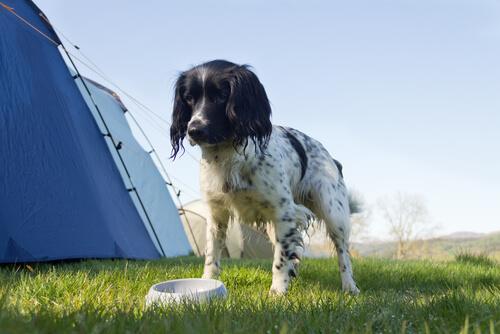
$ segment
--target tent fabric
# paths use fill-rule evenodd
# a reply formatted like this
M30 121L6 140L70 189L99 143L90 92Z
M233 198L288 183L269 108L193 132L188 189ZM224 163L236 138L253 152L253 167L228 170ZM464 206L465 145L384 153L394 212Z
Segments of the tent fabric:
M273 246L266 232L257 229L250 225L242 224L235 221L231 221L226 232L225 248L222 256L233 258L273 258ZM200 256L204 255L206 240L206 218L208 214L208 207L202 200L196 200L186 204L181 211L181 218L187 232L190 226L192 233L186 232L195 255Z
M108 88L85 77L85 88L81 79L77 79L76 82L102 133L106 133L106 128L102 120L103 119L115 141L120 147L118 155L113 143L109 137L105 137L109 149L117 165L123 180L128 189L134 189L130 194L137 209L141 216L150 237L159 253L165 256L175 256L189 254L191 248L186 236L175 205L166 187L165 182L150 156L140 145L134 137L124 114L127 110L117 94ZM126 167L126 171L120 159L120 155ZM94 103L98 106L99 112L95 107ZM89 97L86 88L90 91Z
M160 255L123 181L118 168L108 148L102 132L92 115L56 46L6 10L0 6L0 263L55 260L79 258L113 258L156 259ZM40 12L32 2L24 0L2 0L5 4L51 39L58 41L57 36L39 16Z
M273 246L267 233L252 226L231 221L226 234L225 247L222 254L224 257L237 258L273 258ZM195 200L185 205L180 211L182 220L190 243L193 249L195 255L203 257L206 243L206 218L208 214L208 206L201 200ZM315 220L303 235L304 241L304 257L318 258L325 257L331 257L334 247L328 236L325 225ZM193 233L188 233L188 222ZM269 232L273 235L272 228Z

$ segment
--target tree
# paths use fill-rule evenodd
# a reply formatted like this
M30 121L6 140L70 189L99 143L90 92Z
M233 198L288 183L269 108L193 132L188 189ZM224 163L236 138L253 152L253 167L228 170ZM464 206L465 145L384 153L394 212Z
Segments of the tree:
M424 228L429 222L429 214L425 202L421 196L414 194L409 194L399 192L391 196L384 197L378 201L378 206L383 217L389 225L391 235L395 238L397 243L396 258L400 259L405 257L410 249L412 242L417 238Z

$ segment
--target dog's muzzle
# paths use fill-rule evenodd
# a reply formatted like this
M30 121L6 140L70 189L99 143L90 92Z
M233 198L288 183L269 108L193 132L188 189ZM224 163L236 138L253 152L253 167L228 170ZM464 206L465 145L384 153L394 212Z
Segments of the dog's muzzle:
M190 143L193 145L205 142L207 142L209 138L209 135L207 127L199 120L195 120L191 122L190 122L188 126L188 131L187 131Z

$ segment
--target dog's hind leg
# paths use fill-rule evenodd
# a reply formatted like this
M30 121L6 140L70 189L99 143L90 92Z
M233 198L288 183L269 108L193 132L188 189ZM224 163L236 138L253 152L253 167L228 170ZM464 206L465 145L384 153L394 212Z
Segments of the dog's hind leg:
M358 294L359 290L354 280L353 274L353 270L350 258L349 247L349 233L346 234L346 232L343 227L337 226L329 220L327 226L333 225L336 227L328 227L328 232L330 237L334 243L337 252L339 269L341 277L342 285L342 290L349 293L354 294ZM347 217L348 221L351 218Z
M342 290L354 294L358 294L359 290L356 285L353 275L353 270L350 258L349 248L350 226L350 218L349 203L346 190L343 182L341 179L338 184L318 183L313 196L313 200L314 206L313 210L320 219L325 223L329 236L335 245L342 285Z

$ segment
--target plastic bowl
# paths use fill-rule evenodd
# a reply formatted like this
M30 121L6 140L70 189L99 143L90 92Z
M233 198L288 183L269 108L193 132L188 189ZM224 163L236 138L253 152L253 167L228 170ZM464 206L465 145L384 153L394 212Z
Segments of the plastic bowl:
M198 278L192 278L188 279L181 279L166 281L153 285L146 296L146 306L158 305L185 302L203 302L215 298L223 298L227 297L227 291L223 283L219 280Z

